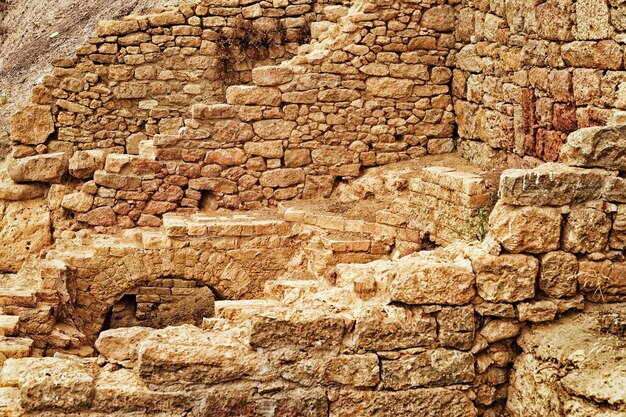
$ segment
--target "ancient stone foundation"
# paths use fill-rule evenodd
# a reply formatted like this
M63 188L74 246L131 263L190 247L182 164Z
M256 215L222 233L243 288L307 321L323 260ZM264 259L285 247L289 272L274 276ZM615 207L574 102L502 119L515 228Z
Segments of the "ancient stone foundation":
M620 125L625 4L617 1L423 1L197 0L102 24L74 57L55 59L53 71L33 91L33 103L14 114L11 130L13 149L6 180L0 184L0 237L5 244L0 249L0 416L138 416L321 417L626 416L626 371L624 337L626 290L626 127Z

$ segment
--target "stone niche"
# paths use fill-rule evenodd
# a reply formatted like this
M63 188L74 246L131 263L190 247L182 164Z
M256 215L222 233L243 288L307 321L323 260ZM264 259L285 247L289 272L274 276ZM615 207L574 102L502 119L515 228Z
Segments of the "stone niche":
M146 282L131 289L112 306L105 319L103 330L126 327L140 326L158 328L183 324L201 325L203 318L208 318L214 316L214 306L216 294L212 288L193 280L169 277L163 277Z

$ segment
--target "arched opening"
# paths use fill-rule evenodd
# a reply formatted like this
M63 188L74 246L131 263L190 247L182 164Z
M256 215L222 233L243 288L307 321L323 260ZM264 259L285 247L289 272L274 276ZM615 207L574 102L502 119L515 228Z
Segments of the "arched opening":
M209 286L193 280L169 277L162 277L140 284L129 290L114 303L108 310L101 331L118 328L137 326L159 328L184 324L201 325L204 318L208 318L214 316L214 303L216 298L221 300L222 296Z

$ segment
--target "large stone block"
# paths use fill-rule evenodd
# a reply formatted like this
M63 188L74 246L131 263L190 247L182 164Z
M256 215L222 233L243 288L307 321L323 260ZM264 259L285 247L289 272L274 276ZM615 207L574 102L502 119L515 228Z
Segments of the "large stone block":
M101 333L100 334L95 344L95 348L109 361L133 368L138 358L138 349L139 343L145 339L154 329L143 327L132 327L130 328L124 328L108 330Z
M437 349L422 353L406 356L393 360L382 360L382 384L384 388L398 391L412 388L442 386L469 383L473 382L474 376L474 358L471 353L444 349Z
M18 272L25 260L30 256L37 255L43 249L51 244L51 222L49 209L45 199L32 200L15 202L6 202L0 201L0 271L13 273Z
M541 258L541 265L539 283L539 288L549 296L555 298L570 297L576 295L577 285L578 262L575 255L565 252L557 251L545 254Z
M589 167L596 167L619 170L626 170L626 162L626 125L621 126L599 127L593 127L580 129L570 134L567 141L562 147L559 161L570 166Z
M531 170L512 169L504 171L500 177L499 194L500 201L507 204L525 206L560 206L588 201L601 198L605 186L612 175L606 171L598 169L585 169L570 167L562 164L548 163Z
M456 13L453 7L449 5L443 5L441 6L430 7L425 10L422 16L420 23L422 27L433 30L437 32L453 32L456 24Z
M8 165L8 173L12 180L18 183L27 182L31 182L60 183L63 177L68 170L69 163L67 155L63 153L56 153L54 154L45 154L11 160Z
M468 303L475 294L475 277L469 261L461 262L450 262L431 260L422 260L408 257L399 260L395 268L396 272L395 277L391 285L392 300L403 303L416 305L423 304L437 304L460 305Z
M609 7L605 1L589 0L576 0L576 39L583 40L600 40L608 38L612 33L612 27L610 23L610 18Z
M52 358L46 358L32 364L27 371L21 375L19 382L21 397L21 406L27 411L38 411L61 410L65 412L73 412L83 409L88 408L92 401L95 393L95 385L94 372L87 367L75 361Z
M581 261L579 264L578 283L580 291L585 293L587 299L594 302L604 303L609 302L622 302L626 301L626 262L612 262L607 260L601 262Z
M535 283L539 268L539 263L537 259L531 256L523 255L505 255L495 256L487 254L481 254L473 259L472 264L476 273L476 278L478 293L483 299L493 302L515 302L534 297L535 293Z
M564 251L575 253L584 253L601 252L606 248L611 227L611 219L602 211L592 207L579 206L572 209L567 218L563 232L563 238L562 247Z
M264 172L261 176L259 181L262 186L267 187L288 187L290 186L304 183L305 177L304 169L298 168L286 168L284 169L277 169Z
M260 86L273 86L286 83L292 80L294 76L293 71L291 68L283 66L263 66L261 67L257 67L252 70L252 78L254 83Z
M177 327L170 327L152 333L139 344L137 369L139 376L149 383L159 385L173 389L191 386L206 386L237 379L254 374L258 370L259 360L255 352L247 346L226 333L220 334L202 331L195 326L185 325Z
M613 70L618 70L622 68L623 56L623 51L620 45L612 40L604 40L599 42L587 41L580 41L564 44L561 49L563 58L566 64L573 67L602 69Z
M264 140L270 140L289 139L293 130L297 127L295 122L278 119L270 119L259 121L253 124L253 129L256 135L257 135Z
M477 411L469 398L463 391L440 388L432 388L430 389L418 389L395 392L391 391L350 391L342 392L337 400L332 403L330 411L330 417L386 417L409 416L432 417L477 417Z
M371 77L366 80L367 89L366 91L371 95L381 97L395 98L397 99L409 97L413 93L414 81L409 80L381 77Z
M104 168L106 156L106 152L99 150L89 150L85 151L78 151L73 154L69 161L69 171L72 176L81 179L85 179L92 178L95 172Z
M354 333L356 337L357 346L366 350L390 350L410 348L430 345L437 339L437 327L435 319L426 314L420 308L411 308L388 305L381 307L367 307L357 313Z
M227 89L226 94L227 104L252 105L257 105L278 106L281 102L281 92L278 88L249 86L232 86Z
M560 208L525 206L519 207L506 205L500 201L496 205L489 218L490 229L497 241L508 251L514 253L543 253L558 249L560 244L562 216Z
M11 139L17 142L32 145L42 144L46 141L50 134L54 132L55 128L50 108L49 106L41 105L29 105L18 110L12 117L11 130Z

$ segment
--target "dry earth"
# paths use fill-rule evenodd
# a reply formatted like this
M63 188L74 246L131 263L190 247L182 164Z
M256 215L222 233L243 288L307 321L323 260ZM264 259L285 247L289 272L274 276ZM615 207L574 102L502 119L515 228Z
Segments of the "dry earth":
M9 118L16 107L28 102L33 85L52 69L50 63L53 58L72 56L77 46L94 33L97 22L103 19L116 19L132 13L139 14L153 7L162 6L170 2L166 0L118 0L96 1L68 0L7 0L7 9L4 15L4 22L0 25L8 29L4 39L0 38L0 137L6 134Z

